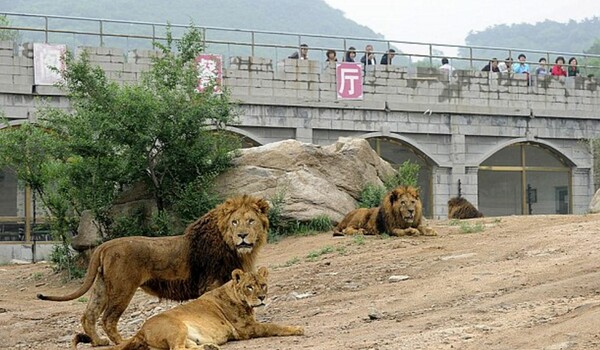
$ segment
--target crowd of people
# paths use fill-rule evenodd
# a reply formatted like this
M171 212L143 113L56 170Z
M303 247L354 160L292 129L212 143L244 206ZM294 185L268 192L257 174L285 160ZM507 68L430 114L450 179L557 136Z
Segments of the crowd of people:
M581 75L576 57L571 57L568 61L568 65L565 65L565 59L563 56L559 56L555 59L555 63L549 71L546 57L541 57L538 61L538 65L533 72L530 69L529 64L525 63L527 59L525 54L518 54L518 62L514 63L512 58L508 57L502 62L498 62L497 58L492 58L481 70L501 73L506 72L533 74L539 76L549 75L556 76L579 76Z
M538 65L534 71L531 71L525 54L522 53L517 56L517 62L513 62L512 58L508 57L503 61L499 62L497 58L492 58L482 69L482 71L503 73L508 72L527 74L534 74L538 76L550 75L557 76L581 76L576 57L571 57L566 65L564 56L558 56L555 60L555 64L548 70L547 61L545 57L541 57L538 61ZM342 59L343 62L361 62L364 66L377 65L377 59L374 53L373 45L369 44L365 48L363 56L357 61L357 51L355 47L349 47ZM308 44L301 44L299 49L287 58L293 59L308 59ZM379 62L382 65L391 65L396 52L394 49L388 49ZM451 73L455 70L450 64L448 58L442 58L439 70ZM326 51L325 63L337 62L337 52L331 49Z
M369 44L365 48L364 54L358 61L364 64L365 66L377 64L377 60L375 55L373 46ZM303 60L308 59L308 44L301 44L299 50L291 54L288 58L293 59L298 59ZM345 53L342 62L357 62L357 52L356 48L351 46ZM394 49L389 49L381 58L378 64L387 65L391 64L396 52ZM336 50L331 49L326 51L325 63L338 62Z

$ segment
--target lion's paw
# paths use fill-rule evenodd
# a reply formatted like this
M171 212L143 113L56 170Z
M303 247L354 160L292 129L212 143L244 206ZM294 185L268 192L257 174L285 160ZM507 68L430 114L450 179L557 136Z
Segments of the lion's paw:
M435 229L429 228L427 228L425 229L423 234L427 236L436 236L438 235L437 231L433 230Z
M218 346L214 344L203 344L202 349L205 350L219 350L222 349Z

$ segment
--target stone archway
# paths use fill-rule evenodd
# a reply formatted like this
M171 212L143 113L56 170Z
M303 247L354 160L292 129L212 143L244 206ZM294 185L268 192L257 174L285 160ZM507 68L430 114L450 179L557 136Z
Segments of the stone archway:
M433 185L432 181L433 177L433 169L436 164L433 160L424 153L407 142L399 139L385 136L378 136L376 137L370 137L366 138L371 146L379 155L382 158L391 164L396 170L404 162L408 160L414 163L419 164L420 168L418 184L423 205L423 209L425 217L431 217L433 214Z
M535 142L518 142L506 146L492 154L479 165L478 178L478 197L479 209L487 216L546 214L565 214L572 213L572 169L575 165L563 155L549 146Z

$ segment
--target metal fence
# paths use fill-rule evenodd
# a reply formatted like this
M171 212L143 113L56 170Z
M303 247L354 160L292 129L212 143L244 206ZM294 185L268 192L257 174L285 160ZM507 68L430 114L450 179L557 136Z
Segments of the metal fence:
M308 58L325 62L327 49L337 51L340 62L345 52L353 46L360 57L362 49L368 44L373 45L375 54L381 55L391 48L396 49L396 58L394 64L406 66L421 66L436 67L445 56L455 68L479 70L493 57L501 61L511 56L516 62L516 56L522 53L528 57L527 62L531 66L537 65L539 58L544 57L550 66L557 56L577 57L580 69L584 75L600 71L600 55L499 47L455 45L359 37L351 37L315 34L238 29L202 26L195 26L201 30L206 50L226 57L241 56L256 56L270 58L276 61L282 60L298 49L300 44L307 44L311 50ZM121 48L125 50L138 49L152 49L155 42L166 42L168 27L171 31L174 39L180 38L190 25L147 22L33 14L8 12L0 12L0 16L5 16L10 24L4 26L0 25L0 30L9 36L13 35L17 42L38 42L67 44L72 50L79 46L104 46Z

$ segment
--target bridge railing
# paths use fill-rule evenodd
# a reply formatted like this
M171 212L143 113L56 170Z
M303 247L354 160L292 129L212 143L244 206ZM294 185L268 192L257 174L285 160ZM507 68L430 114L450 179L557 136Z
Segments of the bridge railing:
M446 57L455 68L479 70L494 57L500 62L509 57L516 61L519 54L524 53L532 70L537 66L539 57L546 58L548 71L557 56L563 56L567 60L571 57L576 57L583 75L600 73L600 55L515 48L480 46L472 46L370 38L258 30L237 29L205 26L195 26L202 31L204 43L207 51L228 57L237 56L256 56L270 58L276 61L282 60L298 49L300 43L309 45L309 58L324 62L327 50L331 49L337 52L339 62L343 59L345 52L351 47L356 48L358 60L361 56L366 45L371 43L378 58L390 48L396 49L396 58L394 64L412 67L418 66L437 67L442 57ZM180 38L190 25L80 17L33 14L0 11L0 16L5 16L8 21L8 25L0 25L0 37L8 38L12 36L20 42L38 42L66 44L72 48L79 46L102 46L122 48L126 50L139 49L153 49L153 42L165 42L167 29L170 26L174 39Z

